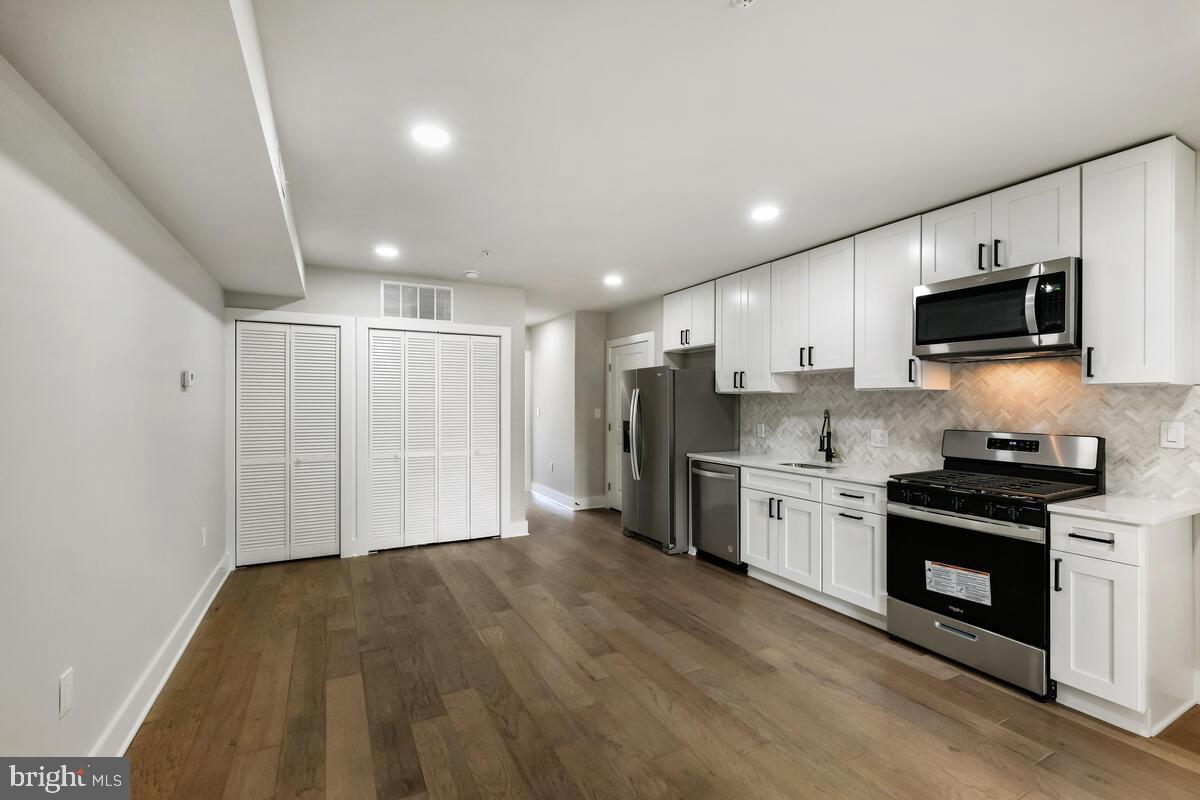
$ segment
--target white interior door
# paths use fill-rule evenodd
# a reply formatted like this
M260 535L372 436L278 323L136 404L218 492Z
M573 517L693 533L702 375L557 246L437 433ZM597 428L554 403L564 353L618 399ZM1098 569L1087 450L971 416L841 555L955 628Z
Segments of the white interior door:
M288 507L288 448L287 444L288 380L288 329L286 325L246 322L238 322L236 342L236 496L235 500L236 562L240 566L287 559Z
M289 435L292 464L289 485L289 558L302 558L337 554L339 550L339 328L292 324L289 328L290 348Z
M471 444L470 436L471 338L467 336L442 334L437 337L437 368L438 380L437 403L437 542L446 542L470 538L470 466Z
M368 334L368 465L368 506L366 532L369 551L403 546L404 432L404 335L401 331L373 329Z
M471 538L495 537L501 535L500 504L500 375L500 345L497 337L471 336L470 341L470 482L469 502Z
M235 545L237 565L243 565L335 554L339 552L339 416L340 330L335 327L238 322L236 338L236 410Z
M437 334L409 331L404 336L404 386L405 390L404 419L405 454L403 518L405 546L434 543L437 539Z
M622 473L623 438L622 423L621 373L628 370L654 366L654 355L651 341L647 338L619 345L609 342L607 358L606 398L607 412L606 447L606 476L608 504L612 509L622 510Z

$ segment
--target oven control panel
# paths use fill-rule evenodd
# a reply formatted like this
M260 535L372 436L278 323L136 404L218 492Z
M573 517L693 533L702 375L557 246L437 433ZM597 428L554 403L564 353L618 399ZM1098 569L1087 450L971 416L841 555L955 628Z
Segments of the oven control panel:
M888 500L902 504L1020 524L1045 527L1046 523L1046 507L1039 503L982 494L974 492L963 492L940 488L912 486L891 480L887 487Z

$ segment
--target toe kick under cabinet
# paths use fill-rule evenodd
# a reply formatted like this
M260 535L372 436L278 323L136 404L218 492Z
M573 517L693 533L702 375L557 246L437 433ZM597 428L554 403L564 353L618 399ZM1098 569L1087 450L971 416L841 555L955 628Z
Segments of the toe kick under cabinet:
M752 577L882 628L885 605L885 503L883 490L877 486L748 467L742 467L740 524L742 557Z
M1058 683L1058 702L1144 736L1153 736L1193 705L1196 688L1194 643L1192 526L1190 517L1156 525L1133 525L1056 513L1051 518L1050 586L1051 590L1051 678Z

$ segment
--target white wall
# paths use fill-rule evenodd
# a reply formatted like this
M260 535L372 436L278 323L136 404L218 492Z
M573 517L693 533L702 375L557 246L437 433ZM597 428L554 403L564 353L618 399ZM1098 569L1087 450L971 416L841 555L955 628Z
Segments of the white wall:
M545 487L567 498L573 498L575 491L574 451L575 405L574 365L575 330L574 314L569 314L529 328L533 380L532 484L536 487Z
M96 155L4 60L0 59L0 334L0 368L5 388L0 394L0 627L3 643L0 676L0 751L6 754L83 754L92 751L197 595L224 562L222 349L222 295L217 285L142 206ZM58 719L58 675L70 666L75 670L74 709ZM179 388L179 371L195 370L199 382L186 394ZM102 754L113 754L129 730L117 730L105 743ZM144 694L131 703L128 729L144 706ZM208 526L208 548L201 549L200 526Z
M317 267L311 265L306 268L306 298L297 300L231 292L225 294L225 306L233 308L273 309L300 312L378 317L382 315L380 304L380 280L397 280L449 286L454 288L454 321L459 323L502 326L510 328L512 332L510 431L511 518L515 521L525 520L525 491L523 477L525 470L524 444L525 439L524 360L521 355L525 349L525 290L471 282L438 281L399 274Z

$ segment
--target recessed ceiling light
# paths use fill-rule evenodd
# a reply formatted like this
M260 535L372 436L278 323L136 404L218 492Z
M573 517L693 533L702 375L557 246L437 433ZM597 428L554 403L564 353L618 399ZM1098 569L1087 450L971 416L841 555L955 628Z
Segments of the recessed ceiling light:
M623 282L622 276L611 274L604 277L603 280L604 284L611 287L620 286Z
M750 213L750 217L757 222L768 222L777 218L780 213L780 209L776 206L767 204L755 207Z
M400 253L399 249L395 246L390 244L381 243L374 246L374 251L377 256L383 259L391 260L397 258Z
M443 128L435 125L422 124L412 128L411 135L414 141L421 146L433 149L442 149L448 146L451 140L449 133Z
M473 280L480 278L481 274L478 270L466 270L463 274L465 278Z

